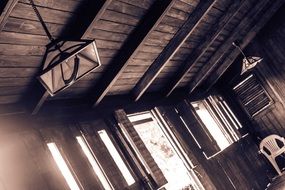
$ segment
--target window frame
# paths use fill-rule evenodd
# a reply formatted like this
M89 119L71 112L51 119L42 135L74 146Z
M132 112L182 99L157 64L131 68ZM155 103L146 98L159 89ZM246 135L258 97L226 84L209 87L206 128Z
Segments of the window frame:
M219 154L225 150L229 147L234 143L238 141L242 138L248 134L242 135L241 134L239 130L243 128L242 124L241 123L237 117L230 108L228 104L221 96L217 95L209 95L208 97L201 100L197 100L193 102L189 102L189 105L193 107L192 108L198 122L205 133L208 137L210 135L209 139L209 143L213 146L217 146L210 141L210 139L214 139L214 142L216 142L216 138L212 135L208 128L202 120L199 115L196 111L194 106L192 105L198 102L202 103L205 107L208 112L220 129L222 133L229 143L229 145L223 149L218 145L219 150L218 150L213 154L209 154L209 155L205 152L201 146L198 138L193 133L192 135L199 144L199 147L202 151L204 155L207 159L210 159L215 156ZM234 124L234 128L230 123L230 122ZM223 113L223 111L225 111L228 113ZM218 106L220 103L220 107ZM191 130L191 128L188 129Z
M83 188L77 176L68 160L65 155L60 145L55 141L51 141L46 143L47 146L50 154L51 155L53 160L56 165L58 170L59 170L63 177L67 185L71 190L82 190ZM63 168L67 169L67 173L64 172L62 167L65 167ZM75 183L76 186L75 189L73 187L72 183ZM59 161L56 157L56 154L60 155L59 156ZM63 161L63 166L60 166L60 162ZM73 181L69 181L68 177L71 177L71 180ZM69 175L71 176L67 176L68 175Z
M83 133L82 131L80 135L75 136L75 138L80 146L84 154L92 168L96 176L99 180L104 189L114 190L114 188L108 177L105 172L104 169L98 160L95 154L89 144ZM86 151L89 151L89 156L88 153ZM95 164L93 163L92 162L92 161L96 163ZM80 144L80 140L82 141ZM92 159L93 157L93 161ZM84 146L86 147L83 147Z
M138 115L141 115L146 113L150 115L148 118L139 120L131 121L133 125L138 125L143 123L152 122L156 122L160 129L162 133L170 144L170 145L173 149L173 150L181 160L187 171L191 177L193 181L194 184L190 184L193 186L197 189L205 189L202 184L198 177L196 175L193 169L196 167L194 165L188 156L186 152L175 135L171 128L165 120L161 113L160 112L159 108L155 107L154 109L148 111L140 112L129 114L126 116L130 117ZM158 189L163 189L166 184L162 186ZM152 119L147 119L150 118ZM144 121L146 122L141 122Z
M98 130L97 133L108 151L111 157L115 163L129 187L130 186L135 185L136 181L135 177L132 171L120 153L120 149L119 151L118 149L110 136L110 134L108 134L108 131L104 129L100 129L102 130ZM105 137L106 137L108 142L105 141L103 136L99 135L103 133L104 133ZM119 159L118 161L116 158L117 156ZM108 145L107 143L112 143ZM114 149L113 150L113 151L110 150Z

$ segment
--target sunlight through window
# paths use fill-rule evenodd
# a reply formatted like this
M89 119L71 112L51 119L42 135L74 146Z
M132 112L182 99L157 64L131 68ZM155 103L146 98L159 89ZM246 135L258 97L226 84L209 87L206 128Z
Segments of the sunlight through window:
M216 122L210 114L206 108L203 103L199 103L195 104L191 104L196 108L196 112L199 116L202 121L216 141L221 150L225 149L227 147L231 144L227 139Z
M100 130L102 131L98 131L98 133L101 139L104 143L108 150L108 151L112 157L118 167L125 179L128 185L131 185L136 182L135 181L122 159L112 142L105 130Z
M79 136L76 137L76 138L83 151L92 167L96 175L97 175L105 190L113 190L113 189L104 172L101 168L97 160L95 160L95 157L89 146L87 145L86 141L83 137Z
M67 165L62 156L55 143L48 143L47 145L57 165L65 179L68 185L71 190L80 190L80 189L73 176Z
M166 179L169 182L162 187L168 190L191 189L195 190L204 188L199 188L194 180L194 176L188 172L192 169L190 167L188 171L188 169L181 158L181 151L177 149L179 145L175 144L174 139L170 138L170 131L167 131L166 127L157 119L157 117L150 112L144 112L131 115L128 115L129 120L132 122L136 131L143 142ZM173 147L174 143L176 147Z

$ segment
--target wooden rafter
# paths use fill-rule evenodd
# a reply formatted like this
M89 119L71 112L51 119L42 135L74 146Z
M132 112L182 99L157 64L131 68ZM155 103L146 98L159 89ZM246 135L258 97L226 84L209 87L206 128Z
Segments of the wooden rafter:
M241 9L243 9L243 5L246 4L246 1L240 2L242 1L234 1L229 8L216 25L211 28L213 28L211 32L206 37L203 43L200 44L199 47L194 50L193 51L188 57L185 62L183 66L180 70L178 70L174 77L170 80L170 84L167 88L166 92L166 96L169 96L175 89L187 74L190 70L192 70L199 60L216 39L222 32L228 23L238 14Z
M0 16L0 32L2 31L7 21L7 19L15 6L19 0L9 0L7 1L2 1L0 4L2 8L3 6L3 9Z
M187 98L187 94L183 91L177 90L167 98L163 98L161 93L157 92L149 93L142 97L139 101L135 102L133 100L128 94L125 94L113 96L106 96L99 105L90 110L90 102L86 101L82 99L66 99L62 100L56 99L51 101L42 108L40 114L51 114L55 116L59 116L62 118L66 113L70 114L74 112L77 117L85 112L82 110L87 110L93 113L97 116L105 116L109 114L113 114L114 110L119 109L123 107L130 112L134 112L133 113L144 110L149 110L156 106L168 105L172 105L182 101L183 99ZM1 108L0 110L0 116L1 114ZM89 118L84 114L86 118Z
M118 53L112 60L109 67L106 70L103 75L99 80L94 88L94 92L96 92L94 96L94 106L97 106L102 100L114 84L126 67L129 62L133 59L146 40L150 34L156 27L161 21L165 15L175 2L174 0L164 0L162 1L155 1L140 23L130 35L127 39Z
M171 59L181 46L193 32L200 23L212 8L212 5L213 7L215 1L211 0L206 0L208 1L200 1L200 2L193 12L186 21L185 23L174 36L161 53L152 64L144 74L143 76L138 82L134 88L133 91L134 96L136 101L140 98L152 83L159 74L170 59Z
M206 65L195 77L190 84L188 88L190 94L198 85L200 85L202 81L206 79L206 75L207 77L213 70L224 56L227 51L232 47L232 42L237 41L241 41L241 31L251 31L254 27L260 23L265 23L265 19L261 19L265 13L269 11L268 8L273 3L269 1L258 1L252 9L248 12L247 13L244 18L235 29L235 30L220 47L214 54ZM275 5L281 1L275 1L274 4Z
M284 1L279 1L274 4L265 12L260 19L262 22L257 23L251 30L243 40L241 41L240 46L243 49L251 42L261 28L265 27L264 26L278 9L279 8L284 4ZM209 79L206 80L205 83L208 84L207 89L207 91L214 85L223 74L230 66L241 52L236 49L234 49L226 60L209 78Z
M96 23L101 17L107 8L107 7L111 2L113 0L105 0L107 1L102 0L102 1L94 3L94 2L87 6L87 10L84 10L79 18L75 21L70 24L75 26L69 28L74 28L74 30L72 31L65 31L62 36L66 36L69 38L88 38L89 34L91 33L92 29ZM36 115L46 100L49 96L49 94L42 86L38 84L35 88L37 92L37 93L33 95L35 102L33 101L32 105L30 105L32 111L32 115ZM80 25L78 24L79 20L82 24ZM32 93L36 93L33 91L32 89ZM91 14L91 19L90 17Z

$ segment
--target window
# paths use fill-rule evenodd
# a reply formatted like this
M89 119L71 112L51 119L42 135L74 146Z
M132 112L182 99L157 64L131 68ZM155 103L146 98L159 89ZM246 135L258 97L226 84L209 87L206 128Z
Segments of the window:
M99 163L84 137L85 136L77 136L76 138L84 153L92 167L96 175L97 175L105 190L113 190L113 188L107 177Z
M161 187L167 183L167 181L164 176L161 170L156 163L148 149L146 147L144 143L135 129L133 125L130 121L127 115L124 110L120 109L115 111L115 116L117 120L119 125L117 126L120 128L121 132L122 135L125 136L125 140L129 141L129 145L125 145L131 150L135 153L137 157L136 161L138 161L138 165L142 168L142 172L145 177L147 181L146 182L154 189Z
M256 115L265 109L274 102L272 100L271 98L266 91L256 76L252 74L250 74L250 75L240 82L235 86L233 88L234 93L236 94L238 98L240 103L247 113L252 117Z
M197 102L199 103L195 103L191 104L195 107L196 112L208 130L211 135L213 136L217 143L220 149L221 150L222 150L229 146L232 142L228 140L221 129L218 125L218 124L210 114L203 102Z
M196 190L203 189L202 185L197 181L199 181L191 169L192 165L190 160L190 165L187 165L185 160L183 157L184 153L177 144L178 142L173 139L174 135L172 136L171 132L165 124L159 114L154 111L152 112L148 111L148 112L134 114L127 116L132 123L135 130L142 141L158 166L162 172L167 181L167 182L163 187L170 190L191 189Z
M57 165L60 171L64 177L68 185L71 190L80 190L80 189L75 179L67 165L65 161L57 147L55 143L51 142L53 143L48 143L47 145L53 157L53 158Z
M242 127L242 126L227 104L222 97L218 96L210 96L203 100L191 103L195 111L198 116L200 121L201 121L200 126L203 130L199 133L205 133L212 147L216 145L216 150L212 150L204 153L208 159L209 158L214 155L223 150L229 146L233 143L239 140L240 136L239 131ZM201 142L202 139L194 136L194 137L201 149L202 149L200 144L204 143L205 147L210 145L205 145L205 142Z
M108 151L112 157L119 169L126 181L128 185L131 185L135 183L135 181L133 177L128 169L126 165L119 154L111 140L108 135L106 131L104 130L99 130L98 133L101 139L105 145Z

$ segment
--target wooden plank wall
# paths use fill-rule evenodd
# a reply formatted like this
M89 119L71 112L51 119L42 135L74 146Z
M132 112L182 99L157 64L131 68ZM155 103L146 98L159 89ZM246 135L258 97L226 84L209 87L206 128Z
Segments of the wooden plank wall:
M60 190L69 189L66 184L60 172L55 164L46 144L48 142L55 142L59 148L64 154L76 175L82 187L92 190L97 189L104 189L88 163L88 161L75 138L78 134L78 126L82 129L91 147L115 189L139 189L139 184L135 174L130 170L134 178L137 182L129 187L99 136L97 132L99 130L105 129L113 142L115 142L107 126L103 120L95 120L88 122L83 122L75 124L52 122L48 124L42 124L47 122L40 121L31 123L22 118L17 118L18 116L11 121L7 121L1 118L0 133L0 190L7 190L15 189L28 190L36 190L40 189L47 190Z
M60 118L55 119L49 116L49 122L46 117L39 120L26 121L27 116L23 114L23 118L17 116L13 118L8 123L0 118L0 156L1 163L0 168L0 187L5 190L14 189L27 189L31 190L44 189L68 189L63 178L55 165L47 148L46 143L52 141L56 142L64 152L77 176L82 185L87 189L99 189L100 185L74 137L78 134L78 127L82 129L94 152L104 169L115 189L140 189L139 181L135 174L133 176L137 182L128 188L126 183L99 137L97 131L103 129L110 130L102 119L84 118L72 118L76 121L72 122L69 117L69 122ZM190 159L195 166L194 170L200 180L207 190L254 189L264 189L267 183L272 171L258 153L258 148L252 139L248 137L243 139L238 143L234 144L223 152L209 160L206 159L181 120L176 108L173 106L163 106L159 108L167 122L173 130L175 135L181 143ZM199 123L194 121L193 114L187 116L186 123L189 127L199 127ZM186 105L179 109L187 109ZM109 134L112 140L114 140L110 132Z
M230 103L238 114L243 119L242 122L247 124L248 131L257 136L253 141L249 136L244 138L213 158L209 160L211 166L219 166L230 179L232 184L235 189L264 189L266 182L276 174L272 167L263 155L258 155L258 142L268 135L273 133L285 136L285 98L284 83L285 85L284 64L285 60L284 53L284 36L285 24L283 20L285 11L284 5L274 16L271 21L267 24L245 50L246 55L260 56L264 59L253 71L273 100L273 104L263 111L252 118L246 115L239 104L237 99L230 88L245 76L240 76L240 72L242 58L240 56L228 70L215 87L219 90L222 94Z
M285 51L285 37L284 33L285 29L285 24L283 20L284 16L285 6L284 6L277 13L272 20L261 32L252 43L249 49L254 49L256 54L265 57L263 61L257 68L258 72L264 80L264 83L267 90L274 99L274 104L269 111L265 114L259 117L254 118L256 122L260 125L262 132L266 135L271 133L275 133L280 135L285 136L285 103L285 93L284 89L285 85L285 69L284 71Z
M263 156L258 153L258 146L254 142L250 136L246 136L237 143L233 144L222 152L209 160L210 165L217 165L221 167L221 168L230 180L234 189L265 189L270 180L269 181L270 175L272 178L272 170L269 165L263 157Z
M190 112L182 109L191 109L180 104L174 107L160 107L160 110L170 126L172 126L175 133L179 138L187 151L188 155L198 171L200 179L205 187L208 189L230 190L228 189L243 189L247 190L256 189L265 189L267 184L269 183L269 177L273 175L272 170L264 158L258 154L258 147L250 136L246 136L237 143L233 144L222 152L209 159L206 159L192 137L186 130L185 126L181 121L177 112ZM200 126L193 114L182 114L185 122L188 127L193 130ZM196 137L199 142L199 137ZM211 144L207 145L211 147Z
M285 12L285 6L283 6L274 16L271 20L254 39L245 50L246 55L251 55L263 57L263 61L259 64L256 67L253 71L261 82L272 99L273 99L274 103L266 109L252 118L247 117L252 124L252 126L248 126L258 135L259 140L273 133L280 135L285 136L285 90L285 72L284 68L285 56L285 37L284 33L285 29L285 24L283 20ZM236 99L231 90L232 85L241 79L238 72L237 68L241 62L240 58L235 61L231 67L220 81L220 90L224 92L224 96L227 96L230 101L237 106L239 106Z

